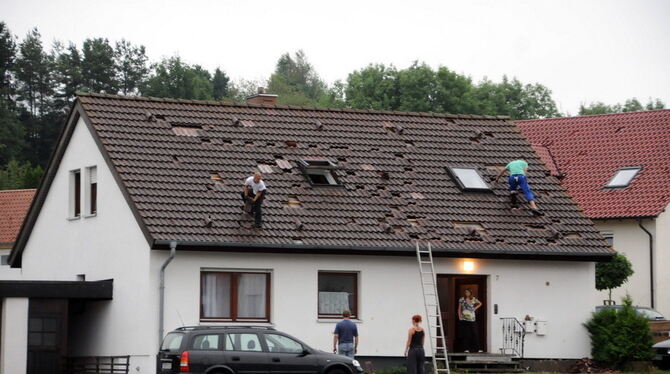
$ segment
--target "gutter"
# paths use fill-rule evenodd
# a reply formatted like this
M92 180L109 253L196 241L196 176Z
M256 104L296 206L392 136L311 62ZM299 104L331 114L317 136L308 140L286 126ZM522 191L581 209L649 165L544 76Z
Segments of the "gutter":
M160 271L159 302L159 338L158 342L160 347L164 334L164 307L165 301L165 271L170 262L173 260L176 254L177 241L169 241L170 251L170 255L162 265Z
M653 308L655 307L655 302L654 271L653 247L653 240L654 240L653 236L650 231L647 230L642 224L642 218L638 222L638 226L648 235L649 239L649 251L650 271L649 269L650 277L650 303L651 303L650 307Z

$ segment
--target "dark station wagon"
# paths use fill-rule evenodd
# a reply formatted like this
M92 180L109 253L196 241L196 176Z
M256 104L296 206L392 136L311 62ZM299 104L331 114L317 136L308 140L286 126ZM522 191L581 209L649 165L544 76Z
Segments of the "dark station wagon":
M350 358L313 349L298 339L269 327L251 326L193 326L179 328L167 334L164 339L157 357L157 373L230 374L315 373L322 374L362 374L363 370L357 361Z

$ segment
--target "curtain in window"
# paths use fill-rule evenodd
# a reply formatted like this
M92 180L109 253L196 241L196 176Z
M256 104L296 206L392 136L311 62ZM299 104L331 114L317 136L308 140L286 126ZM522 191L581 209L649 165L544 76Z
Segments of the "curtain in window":
M266 274L240 274L238 280L238 309L237 314L239 318L266 318Z
M320 314L341 314L345 310L350 310L349 301L349 292L322 292L324 291L318 293L319 311Z
M217 317L230 317L230 311L231 307L230 303L231 297L231 274L211 273L203 273L203 278L202 293L201 297L203 310L203 317L208 317L212 318Z

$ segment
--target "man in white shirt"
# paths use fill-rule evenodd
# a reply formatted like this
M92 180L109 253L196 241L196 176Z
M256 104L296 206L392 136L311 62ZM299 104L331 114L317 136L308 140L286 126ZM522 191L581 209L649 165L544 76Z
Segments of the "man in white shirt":
M261 228L262 224L262 216L261 205L264 199L266 188L266 186L262 179L262 174L257 171L254 175L247 178L244 183L243 191L241 194L243 201L251 204L251 213L255 219L255 228Z

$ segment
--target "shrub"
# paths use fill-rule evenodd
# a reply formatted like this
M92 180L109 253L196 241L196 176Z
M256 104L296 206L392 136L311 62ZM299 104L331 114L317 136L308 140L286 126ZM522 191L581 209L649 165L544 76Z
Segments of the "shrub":
M407 373L406 368L405 368L397 367L399 368L394 368L386 370L380 370L374 372L377 374L405 374Z
M591 338L592 349L591 353L594 359L616 367L621 367L632 361L647 361L653 357L653 351L651 347L653 343L647 319L637 315L632 305L632 300L627 296L623 301L623 307L618 310L611 308L604 308L594 314L591 320L585 324Z

